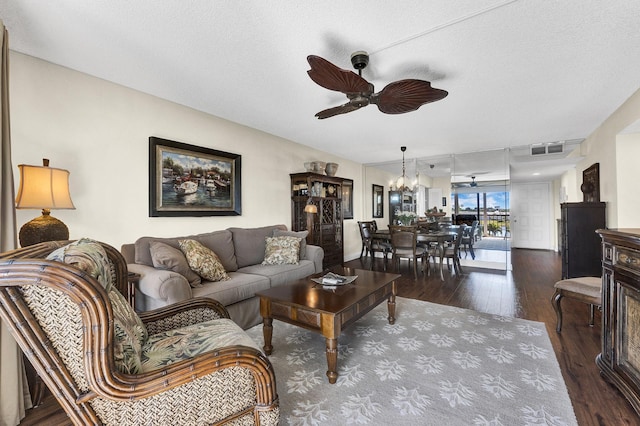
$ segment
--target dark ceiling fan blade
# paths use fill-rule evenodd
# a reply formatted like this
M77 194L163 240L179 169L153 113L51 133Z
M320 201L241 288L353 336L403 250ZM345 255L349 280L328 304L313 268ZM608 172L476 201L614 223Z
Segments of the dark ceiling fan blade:
M335 116L337 115L352 112L362 107L350 102L345 104L318 112L315 116L319 119L323 119Z
M311 67L308 73L311 79L319 85L327 89L349 94L373 92L373 88L367 81L354 72L340 68L320 57L313 55L309 55L307 59Z
M440 100L448 95L447 91L430 87L431 83L427 81L412 79L406 79L391 83L378 93L371 97L371 103L377 104L380 111L389 114L400 114L416 110L424 104Z

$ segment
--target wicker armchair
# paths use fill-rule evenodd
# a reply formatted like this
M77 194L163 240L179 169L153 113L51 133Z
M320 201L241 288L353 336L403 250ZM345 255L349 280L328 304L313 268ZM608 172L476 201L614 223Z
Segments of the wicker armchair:
M189 302L139 314L150 341L166 332L169 338L161 342L165 351L170 342L188 342L187 332L195 328L223 324L227 327L222 340L226 345L202 351L199 345L181 346L181 358L164 360L161 367L144 369L139 373L122 372L114 353L121 343L118 339L117 326L122 309L114 300L116 289L122 290L127 287L127 273L125 261L117 250L106 244L94 242L108 260L113 286L105 289L104 282L74 265L44 258L66 249L68 241L44 243L0 254L0 316L40 376L64 409L74 424L116 424L120 426L138 424L194 424L277 425L279 420L279 409L274 372L269 361L245 333L228 319L228 314L222 305L210 299L193 299Z

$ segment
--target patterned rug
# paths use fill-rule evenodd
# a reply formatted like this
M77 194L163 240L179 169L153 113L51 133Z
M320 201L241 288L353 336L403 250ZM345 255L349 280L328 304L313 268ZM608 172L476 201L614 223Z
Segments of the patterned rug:
M270 358L275 370L283 425L534 425L577 425L572 406L554 353L543 323L481 313L469 310L397 297L396 324L388 325L386 303L382 304L344 331L339 340L338 370L339 376L336 384L329 384L325 374L327 369L324 338L318 334L275 320L273 326L273 352ZM263 345L262 324L247 331L259 344Z

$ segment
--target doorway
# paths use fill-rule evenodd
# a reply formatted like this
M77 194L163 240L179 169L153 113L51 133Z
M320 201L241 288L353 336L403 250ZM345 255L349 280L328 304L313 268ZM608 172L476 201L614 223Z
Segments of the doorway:
M534 183L512 184L512 191L513 204L512 217L513 231L514 237L512 243L514 247L520 248L541 249L553 249L554 247L551 236L551 198L550 183Z
M464 154L457 154L452 157L451 192L452 219L455 224L465 224L471 226L475 220L479 223L473 237L473 255L469 246L461 248L461 265L466 266L505 270L511 270L510 246L511 236L509 162L508 149Z
M457 192L452 194L453 217L456 223L464 223L471 227L474 221L478 222L472 236L473 240L470 245L461 247L461 255L463 263L471 266L505 270L510 269L511 230L510 209L510 193L504 188L484 188L476 192Z

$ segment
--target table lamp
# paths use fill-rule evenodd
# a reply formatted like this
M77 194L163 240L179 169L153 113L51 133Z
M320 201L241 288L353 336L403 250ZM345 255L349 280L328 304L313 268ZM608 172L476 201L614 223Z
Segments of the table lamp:
M318 210L316 205L312 203L311 199L309 199L306 204L304 210L307 214L307 228L308 232L307 241L308 244L314 244L313 225L314 219L312 215L317 214Z
M18 165L20 172L20 183L16 203L16 209L42 209L42 215L24 224L21 228L19 234L20 245L24 247L47 241L60 240L67 240L69 236L68 228L62 221L50 216L50 209L75 209L69 193L69 174L67 170L48 167L49 159L43 159L43 166Z

